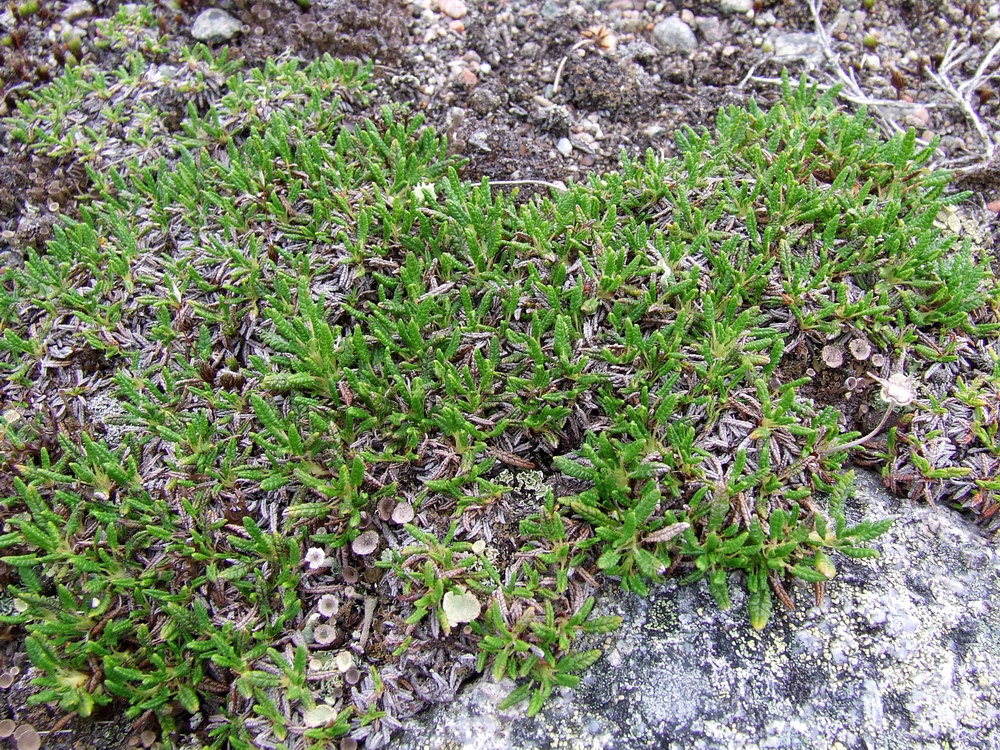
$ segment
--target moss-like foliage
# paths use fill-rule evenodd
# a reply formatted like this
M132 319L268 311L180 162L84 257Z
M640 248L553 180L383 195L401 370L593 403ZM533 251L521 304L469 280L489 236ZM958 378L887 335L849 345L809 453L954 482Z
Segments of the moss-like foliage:
M750 623L765 627L775 598L790 606L796 578L821 593L838 556L865 557L889 521L847 521L847 444L859 436L811 383L823 348L840 347L841 371L860 393L877 391L868 358L881 356L883 376L909 362L927 366L917 346L996 334L993 278L972 249L935 225L948 176L927 170L912 133L884 141L863 114L848 117L804 84L786 87L779 106L722 110L714 133L679 133L677 159L624 160L621 170L534 200L462 180L442 141L416 117L386 109L374 121L345 120L334 91L365 105L365 71L332 61L274 64L246 74L199 52L208 106L190 106L177 132L156 131L119 169L93 170L94 198L3 277L0 352L5 398L2 563L16 569L18 612L1 618L25 629L43 700L85 715L115 699L134 717L153 711L168 743L189 730L188 714L207 715L198 732L206 742L246 749L261 741L316 747L346 733L381 745L399 721L475 668L520 680L509 700L537 712L555 686L574 686L600 652L573 650L577 635L613 630L616 618L590 616L596 586L611 582L640 593L669 574L706 582L723 608L732 585L747 586ZM23 109L13 131L38 150L78 147L82 132L57 123L65 97L103 96L85 71L75 71ZM109 130L91 130L93 155L109 148Z

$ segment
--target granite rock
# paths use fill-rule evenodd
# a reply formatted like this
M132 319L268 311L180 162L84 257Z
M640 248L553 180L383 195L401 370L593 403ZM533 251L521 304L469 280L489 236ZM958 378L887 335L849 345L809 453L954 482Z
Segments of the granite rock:
M598 610L625 616L623 628L595 645L605 648L605 655L583 678L579 689L554 696L536 718L525 719L522 706L500 711L497 704L514 685L481 678L465 687L456 701L412 719L395 748L494 750L540 748L635 750L642 748L857 748L908 750L948 747L954 750L1000 747L1000 576L1000 553L975 527L949 508L920 506L888 495L875 475L860 474L850 512L870 518L894 517L892 529L873 543L883 555L868 560L837 559L839 574L828 584L825 603L815 607L811 590L804 585L794 591L799 607L795 612L776 612L768 628L758 633L748 626L742 591L732 585L733 609L720 611L702 584L684 588L667 582L645 599L620 593L605 596Z

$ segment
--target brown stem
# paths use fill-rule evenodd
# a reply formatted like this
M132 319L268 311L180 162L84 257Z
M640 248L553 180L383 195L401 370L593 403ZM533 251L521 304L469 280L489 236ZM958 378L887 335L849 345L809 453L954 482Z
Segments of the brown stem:
M894 408L890 404L877 426L869 433L862 437L845 444L830 447L820 451L819 455L824 456L836 452L853 448L862 445L877 435L885 426Z

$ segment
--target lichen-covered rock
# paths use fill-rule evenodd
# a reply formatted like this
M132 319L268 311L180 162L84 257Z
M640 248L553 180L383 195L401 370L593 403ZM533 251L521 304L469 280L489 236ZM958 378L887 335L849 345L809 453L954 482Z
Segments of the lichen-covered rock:
M500 711L496 706L512 686L481 679L466 688L455 702L412 721L398 748L512 748L866 748L1000 748L1000 553L960 515L941 507L918 506L886 494L876 477L860 473L854 511L869 517L895 516L895 526L876 542L883 556L869 560L841 560L822 607L813 606L811 590L797 588L798 611L776 615L765 632L752 631L743 609L743 594L733 585L733 610L720 612L703 586L681 588L667 583L645 599L620 595L608 597L601 608L625 615L624 627L606 641L607 652L585 677L578 690L553 698L536 719L524 719L523 707Z

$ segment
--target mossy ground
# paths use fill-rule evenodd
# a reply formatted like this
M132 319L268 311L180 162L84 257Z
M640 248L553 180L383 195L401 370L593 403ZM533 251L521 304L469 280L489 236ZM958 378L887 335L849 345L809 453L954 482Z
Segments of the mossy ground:
M947 193L948 175L930 170L911 133L885 142L864 115L843 114L805 85L787 85L779 106L723 109L713 133L679 132L677 159L625 160L621 170L528 201L490 184L461 181L443 141L406 110L368 112L366 69L326 59L307 65L275 60L255 71L196 47L181 68L165 71L138 52L114 79L82 65L45 87L6 124L25 147L57 159L71 152L89 166L93 189L44 247L11 247L0 300L0 366L4 372L2 562L17 611L2 618L25 638L41 700L87 717L110 703L159 730L166 745L323 747L344 736L383 746L405 716L451 694L477 668L521 680L513 697L535 712L555 686L571 686L600 653L571 648L578 633L612 630L614 618L588 618L595 590L608 583L640 592L667 574L706 580L723 607L731 585L747 586L751 622L764 628L775 601L790 605L798 578L819 596L842 556L865 556L888 521L845 523L848 445L861 435L809 380L821 371L882 414L879 381L904 371L916 382L917 398L858 457L885 466L888 480L993 514L998 504L996 288L988 260L939 221L962 196ZM164 89L191 101L173 127L157 106Z

